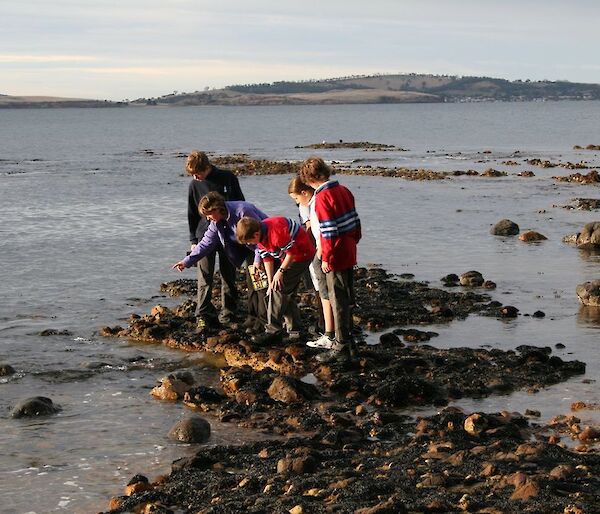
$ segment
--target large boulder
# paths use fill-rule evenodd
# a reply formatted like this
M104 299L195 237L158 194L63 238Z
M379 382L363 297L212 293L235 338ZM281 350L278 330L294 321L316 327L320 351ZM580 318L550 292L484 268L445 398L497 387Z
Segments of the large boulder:
M600 307L600 280L593 280L595 281L588 282L581 284L576 287L576 293L580 301L583 305L596 307Z
M211 432L210 423L202 418L198 417L191 417L179 421L171 428L168 435L170 439L180 442L187 443L201 443L205 442L209 439Z
M61 410L60 406L54 404L50 398L38 396L37 397L33 397L20 401L12 410L10 414L12 418L17 418L52 415Z
M586 224L580 232L574 235L566 236L563 240L568 243L574 243L578 248L585 249L600 249L600 222L591 222Z
M511 236L518 235L520 230L518 225L512 221L507 219L503 219L494 225L490 231L492 235L503 236Z

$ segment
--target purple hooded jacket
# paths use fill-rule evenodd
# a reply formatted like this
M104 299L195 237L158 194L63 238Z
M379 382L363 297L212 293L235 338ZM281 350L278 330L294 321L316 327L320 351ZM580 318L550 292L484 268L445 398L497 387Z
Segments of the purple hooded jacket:
M247 246L239 243L236 238L236 226L238 221L243 217L251 217L258 220L262 220L268 217L267 215L251 203L244 201L226 201L225 206L228 212L226 217L216 223L211 221L207 229L202 238L192 251L183 261L186 267L191 267L199 260L209 255L218 249L222 247L228 258L236 267L240 267L247 257L254 255L254 251Z

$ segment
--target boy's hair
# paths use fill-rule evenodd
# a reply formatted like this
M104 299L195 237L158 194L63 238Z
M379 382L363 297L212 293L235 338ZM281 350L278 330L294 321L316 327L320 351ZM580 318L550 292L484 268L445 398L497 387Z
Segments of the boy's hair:
M186 170L187 174L192 175L199 173L205 172L209 169L211 165L209 160L205 152L197 151L193 151L188 155L186 163Z
M313 182L322 182L328 180L332 173L331 168L319 157L309 157L302 165L299 174L302 181L306 183Z
M314 188L303 182L299 176L295 176L290 182L288 188L288 194L300 194L303 192L307 191L314 194Z
M225 200L222 195L215 191L211 191L201 198L199 203L198 210L201 215L206 216L214 211L218 211L221 215L226 216L228 212L225 204Z
M236 226L236 236L239 242L243 244L249 240L254 238L257 232L260 232L261 228L260 222L257 219L249 217L242 217L238 222Z

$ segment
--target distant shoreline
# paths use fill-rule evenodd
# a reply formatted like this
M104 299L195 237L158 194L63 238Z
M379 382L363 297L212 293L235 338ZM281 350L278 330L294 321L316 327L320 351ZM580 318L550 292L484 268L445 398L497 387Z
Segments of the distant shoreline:
M120 108L177 108L214 106L235 107L288 106L343 105L379 105L402 104L438 104L443 103L450 104L493 103L530 103L553 102L565 102L570 101L581 102L600 101L596 99L568 98L540 98L527 100L521 99L483 99L461 100L431 101L406 101L340 102L320 102L284 103L280 102L248 103L221 103L187 104L183 105L162 103L151 105L136 103L104 101L68 101L46 102L16 102L8 104L0 103L0 110L9 109L21 110L28 109L94 108L99 109Z
M0 95L0 108L110 107L139 106L176 106L225 105L229 106L320 105L383 104L408 103L454 103L551 101L574 100L600 100L600 84L573 83L566 81L550 81L510 80L487 77L475 77L408 73L410 74L354 76L316 80L294 81L282 81L270 83L233 85L218 89L206 88L202 91L186 92L175 91L165 95L117 102L94 99Z

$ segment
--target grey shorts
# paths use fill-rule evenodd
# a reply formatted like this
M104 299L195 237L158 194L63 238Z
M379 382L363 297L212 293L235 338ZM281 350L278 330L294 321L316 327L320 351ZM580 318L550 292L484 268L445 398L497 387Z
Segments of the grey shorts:
M321 299L328 300L329 298L326 278L326 274L322 270L321 266L322 262L320 258L315 255L312 264L313 271L318 285L318 293Z

